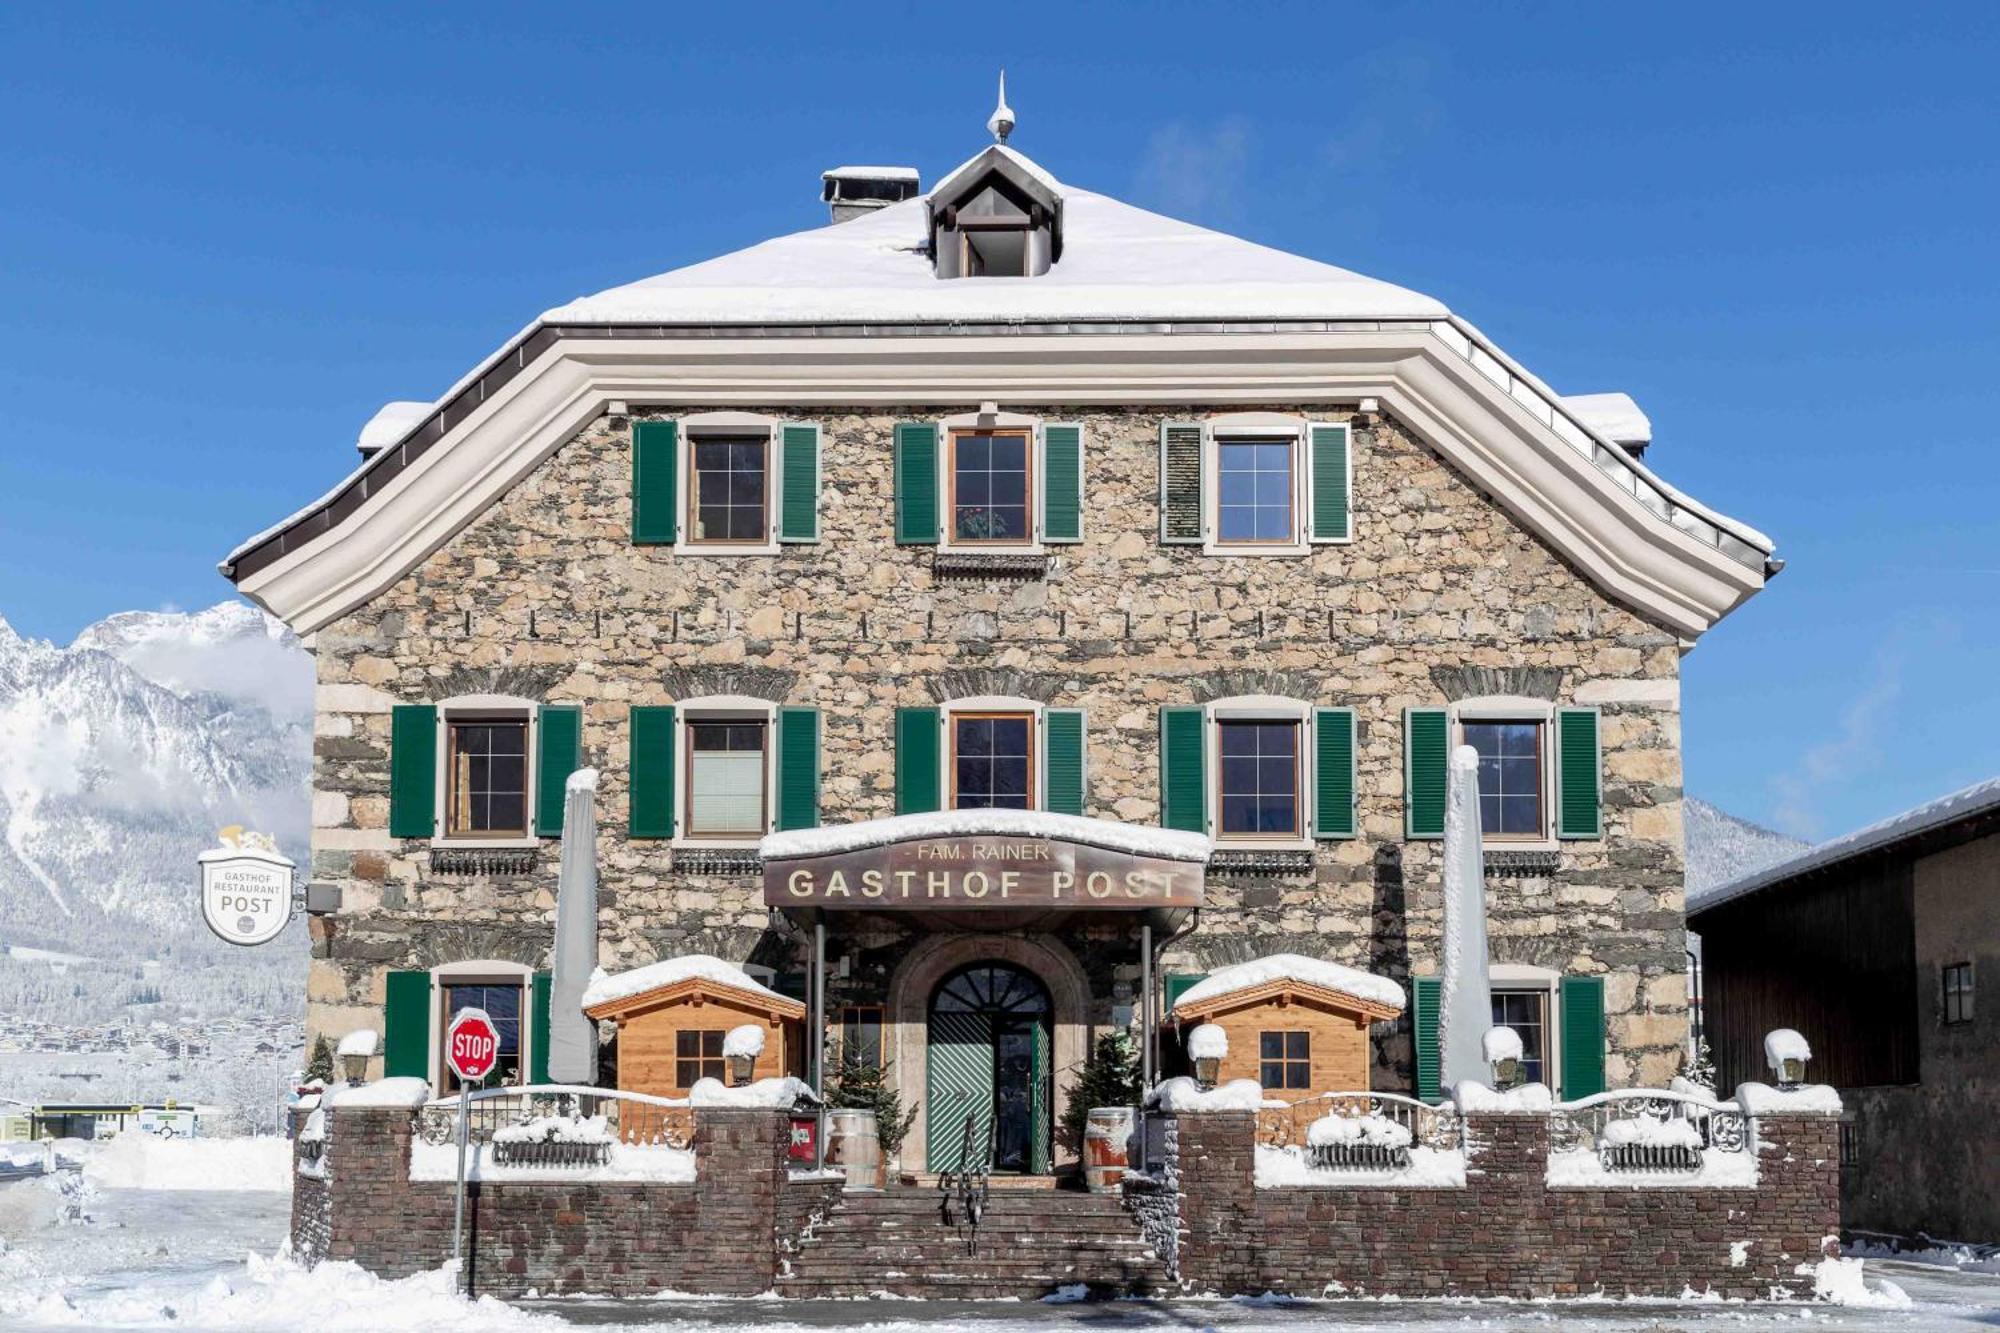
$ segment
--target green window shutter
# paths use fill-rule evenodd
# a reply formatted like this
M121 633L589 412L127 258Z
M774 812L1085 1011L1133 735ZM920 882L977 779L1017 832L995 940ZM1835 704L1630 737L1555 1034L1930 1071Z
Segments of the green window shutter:
M895 719L895 809L897 814L923 813L941 809L940 713L936 708L897 708Z
M437 709L429 705L396 705L391 712L391 777L389 831L396 838L430 838L436 833Z
M938 454L937 427L931 423L906 422L895 425L894 437L895 540L897 544L935 545L939 539Z
M1603 978L1596 976L1565 976L1560 983L1561 1037L1561 1099L1573 1101L1605 1090L1605 1053L1606 1039Z
M430 974L423 970L393 970L386 973L383 1044L385 1077L430 1077L430 1047L432 1024L432 991Z
M1043 808L1051 812L1080 816L1084 814L1086 795L1085 766L1086 762L1085 717L1083 710L1050 708L1045 711L1045 767Z
M1350 428L1344 424L1315 424L1310 427L1312 490L1310 511L1311 539L1316 542L1346 541L1351 538Z
M1082 540L1083 471L1082 464L1081 427L1075 424L1054 424L1045 427L1043 433L1043 494L1042 538L1046 543L1076 543Z
M1405 810L1406 836L1410 838L1442 838L1444 831L1448 752L1448 719L1446 710L1437 708L1410 708L1405 711Z
M1599 710L1592 708L1565 708L1557 711L1558 801L1558 837L1566 839L1592 839L1601 837L1601 767Z
M1200 544L1204 539L1203 523L1204 493L1202 478L1202 428L1198 423L1166 422L1160 426L1160 541L1171 544Z
M539 837L558 837L562 836L567 780L580 766L582 709L573 705L544 705L537 712L537 789L535 832Z
M819 826L820 774L820 711L814 708L786 707L777 710L777 797L776 828L782 830L813 828Z
M1314 835L1322 839L1350 838L1356 835L1355 716L1351 708L1315 709L1314 716L1315 796Z
M548 1061L552 1021L551 1005L552 993L552 975L548 972L536 972L532 979L531 1049L530 1081L537 1084L550 1083Z
M1417 1099L1435 1104L1441 1099L1440 1012L1441 980L1435 977L1412 978L1412 1015Z
M678 427L675 421L645 421L633 426L632 541L636 544L671 544L676 540L677 522Z
M1170 1017L1179 998L1195 985L1206 979L1206 974L1167 974L1164 979L1165 1005L1166 1014Z
M633 706L629 715L628 828L631 838L671 838L674 832L675 806L674 708L670 706Z
M1200 833L1207 832L1204 711L1200 706L1167 706L1159 709L1162 827Z
M820 427L815 424L787 424L781 428L781 486L779 508L778 540L789 543L806 543L819 541Z

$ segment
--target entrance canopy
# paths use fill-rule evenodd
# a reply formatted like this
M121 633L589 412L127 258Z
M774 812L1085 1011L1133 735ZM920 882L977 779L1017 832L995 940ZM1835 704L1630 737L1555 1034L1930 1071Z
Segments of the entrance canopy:
M816 918L821 911L906 912L915 924L989 930L1051 924L1078 912L1144 912L1157 918L1178 916L1203 904L1205 867L1213 844L1203 835L1044 812L980 809L918 814L768 835L762 842L765 905Z

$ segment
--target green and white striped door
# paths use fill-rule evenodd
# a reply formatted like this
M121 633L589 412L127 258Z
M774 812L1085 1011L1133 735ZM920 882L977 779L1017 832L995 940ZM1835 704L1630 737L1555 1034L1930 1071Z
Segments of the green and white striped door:
M928 1020L926 1164L933 1173L965 1169L966 1120L972 1117L972 1165L981 1165L991 1130L995 1083L993 1017L985 1013L941 1012L934 1009Z

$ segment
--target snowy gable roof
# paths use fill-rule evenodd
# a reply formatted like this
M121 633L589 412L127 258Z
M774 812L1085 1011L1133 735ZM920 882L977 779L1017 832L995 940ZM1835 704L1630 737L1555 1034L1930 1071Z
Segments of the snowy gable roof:
M740 968L712 955L694 954L667 959L593 980L582 996L582 1007L588 1012L608 1009L620 1002L650 996L684 986L692 990L708 986L736 992L768 1009L792 1017L804 1016L804 1005L759 983Z
M543 314L545 323L680 323L931 322L975 319L1052 320L1248 318L1364 319L1445 317L1449 312L1441 302L1402 287L1150 212L1099 194L1058 186L1065 211L1062 259L1037 277L939 280L926 251L928 199L942 197L943 185L930 196L910 199L847 222L783 236L730 254L574 300Z
M1820 844L1807 851L1726 884L1688 903L1690 913L1702 912L1759 891L1919 837L1959 821L2000 813L2000 778L1993 778L1970 786L1854 832ZM2000 832L2000 820L1995 821L1995 829Z
M1291 990L1322 990L1395 1015L1405 1008L1404 990L1394 981L1335 963L1286 953L1219 968L1183 993L1172 1007L1175 1018L1212 1012L1218 1005L1255 999L1260 994Z

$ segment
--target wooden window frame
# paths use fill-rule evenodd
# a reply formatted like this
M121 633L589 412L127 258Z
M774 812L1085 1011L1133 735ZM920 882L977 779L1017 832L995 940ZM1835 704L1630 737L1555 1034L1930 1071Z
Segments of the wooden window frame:
M778 449L773 431L753 428L696 427L686 431L684 476L685 504L683 545L692 548L710 548L724 550L764 550L777 541L773 495ZM700 472L696 464L697 446L702 443L760 443L763 453L764 492L761 505L762 533L756 538L708 538L698 536L699 484Z
M726 1062L722 1052L726 1030L683 1028L675 1032L675 1088L685 1092L704 1077L727 1082ZM683 1040L690 1037L698 1039L697 1053L693 1055L682 1055ZM688 1065L695 1066L696 1078L682 1081L683 1067ZM711 1056L705 1048L712 1043L715 1049ZM708 1067L711 1063L715 1068L710 1073Z
M770 714L734 716L719 712L697 711L688 716L677 717L680 730L681 787L680 840L695 844L740 842L760 838L772 828L773 770L772 748L774 719ZM693 763L694 759L693 728L703 725L757 725L762 733L760 752L760 829L754 832L701 832L695 828Z
M1033 709L982 709L946 710L942 712L944 762L949 774L946 795L946 809L958 810L957 725L962 721L1005 719L1026 720L1028 737L1026 810L1040 810L1041 787L1038 770L1041 759L1040 712Z
M1553 1044L1554 1027L1552 1017L1556 1007L1556 992L1535 980L1519 982L1494 982L1489 979L1489 1000L1502 994L1532 997L1539 1006L1540 1082L1551 1088L1555 1088L1561 1055ZM1522 1066L1524 1075L1528 1062L1525 1041Z
M1214 526L1209 545L1217 551L1243 553L1276 552L1296 552L1306 540L1302 526L1301 492L1304 451L1299 433L1282 429L1263 430L1218 430L1213 436L1212 449L1214 479L1212 483ZM1230 539L1223 536L1222 526L1223 450L1226 445L1285 445L1290 461L1287 495L1288 535L1282 538L1264 539Z
M534 977L531 970L501 963L485 964L476 962L445 965L431 970L431 1021L430 1056L438 1095L449 1095L454 1078L445 1059L445 1034L452 1015L447 1009L450 988L457 986L505 987L519 990L517 1046L519 1066L518 1078L504 1086L527 1086L532 1082L534 1029Z
M1313 1061L1311 1031L1303 1029L1260 1029L1258 1033L1258 1086L1268 1091L1310 1091L1313 1087ZM1275 1060L1267 1058L1263 1051L1265 1037L1280 1037L1281 1055ZM1280 1068L1282 1081L1275 1085L1264 1082L1265 1067L1273 1064ZM1290 1048L1293 1037L1299 1039L1304 1045L1303 1055L1294 1055ZM1297 1066L1303 1066L1303 1083L1292 1083L1291 1079Z
M1305 751L1308 742L1307 717L1281 716L1222 715L1212 719L1214 746L1212 789L1215 837L1232 843L1296 843L1311 836L1306 816L1306 788L1308 780ZM1291 832L1269 833L1230 832L1224 828L1222 735L1225 727L1232 725L1266 725L1284 724L1292 726L1295 739L1293 759L1294 788L1293 795L1294 828Z
M467 709L450 711L442 717L444 760L442 804L439 826L443 839L455 842L473 842L496 839L528 839L532 827L534 780L533 736L535 720L532 711ZM458 731L461 726L490 726L496 724L518 724L522 731L522 822L520 827L504 829L474 829L459 827L455 819L460 792L458 770Z
M1943 1025L1952 1027L1970 1025L1976 1017L1975 974L1971 961L1942 964L1940 973L1941 987L1941 1015ZM1963 985L1955 989L1952 983L1955 978L1962 978Z
M1039 518L1039 476L1036 465L1040 431L1038 427L997 425L989 427L948 427L942 458L944 507L940 525L944 546L963 549L1034 549L1040 545ZM956 524L957 500L957 475L956 460L958 445L962 438L993 438L1017 436L1024 440L1024 501L1027 530L1022 538L983 538L958 536Z
M1471 745L1465 731L1468 726L1494 726L1527 725L1535 729L1537 831L1530 833L1504 833L1482 829L1482 842L1510 844L1547 842L1551 836L1553 813L1551 795L1550 737L1552 722L1549 718L1485 716L1471 716L1460 719L1458 725L1458 743Z

